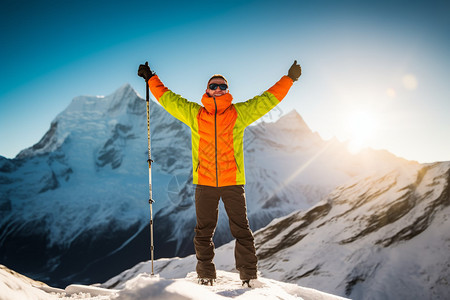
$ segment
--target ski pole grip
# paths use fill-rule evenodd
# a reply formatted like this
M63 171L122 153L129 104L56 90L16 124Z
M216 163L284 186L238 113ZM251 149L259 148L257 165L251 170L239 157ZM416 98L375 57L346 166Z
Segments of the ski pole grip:
M147 79L146 82L146 101L149 102L149 87ZM148 61L147 62L146 60L145 65L148 66Z

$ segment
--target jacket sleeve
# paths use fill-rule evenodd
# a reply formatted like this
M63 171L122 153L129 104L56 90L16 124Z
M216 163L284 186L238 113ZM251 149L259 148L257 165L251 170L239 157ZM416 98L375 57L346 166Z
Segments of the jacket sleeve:
M267 113L279 103L284 98L291 87L293 83L292 79L287 76L283 76L277 83L268 90L261 95L253 98L245 102L237 103L234 105L238 113L239 117L246 127L263 116Z
M150 90L154 96L161 105L165 109L173 116L187 125L191 127L194 122L199 110L200 110L201 106L195 102L191 102L187 100L179 95L174 93L167 88L161 81L157 75L150 77L148 82Z

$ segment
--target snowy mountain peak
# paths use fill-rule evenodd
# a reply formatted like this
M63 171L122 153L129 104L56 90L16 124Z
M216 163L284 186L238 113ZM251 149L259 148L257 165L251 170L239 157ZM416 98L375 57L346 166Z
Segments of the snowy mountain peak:
M305 130L306 131L311 131L310 129L298 112L296 110L292 110L286 114L279 119L276 123L280 126L288 128L290 127L293 128L301 128Z
M122 97L122 99L129 99L132 98L128 96L137 96L137 93L129 83L125 83L114 92L113 94L117 96L118 97Z
M74 98L66 109L59 114L52 122L50 128L39 142L31 147L23 150L18 154L16 158L21 159L38 155L42 155L57 150L65 141L67 137L72 135L76 130L86 137L95 135L95 130L99 130L98 122L116 126L121 121L116 118L122 119L127 115L142 115L146 114L144 101L138 95L136 91L132 88L130 84L125 84L108 96L79 96ZM91 127L88 125L94 125L95 122L98 125Z
M108 96L79 96L73 99L69 106L59 115L66 115L72 113L80 112L89 113L96 113L94 112L103 113L107 112L110 114L118 113L122 110L120 109L129 107L132 112L135 107L136 103L134 102L138 101L142 102L142 98L140 98L135 90L129 84L125 84Z

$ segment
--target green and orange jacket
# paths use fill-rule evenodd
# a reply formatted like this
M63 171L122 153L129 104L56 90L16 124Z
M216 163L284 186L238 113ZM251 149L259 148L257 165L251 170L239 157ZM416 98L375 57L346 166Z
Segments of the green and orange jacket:
M201 100L203 107L196 102L191 102L176 94L163 85L158 76L156 75L149 79L148 83L152 93L160 104L173 116L187 125L191 128L193 176L193 183L196 184L216 187L245 184L243 138L245 128L268 112L280 102L286 95L293 83L292 79L284 75L275 85L261 95L244 102L232 104L233 97L228 93L219 97L211 97L205 93Z

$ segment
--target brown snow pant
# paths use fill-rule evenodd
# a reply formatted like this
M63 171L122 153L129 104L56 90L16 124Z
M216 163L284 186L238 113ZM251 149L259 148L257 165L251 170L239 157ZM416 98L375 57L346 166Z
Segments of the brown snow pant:
M196 270L199 278L216 278L216 270L213 262L214 254L214 249L213 236L218 220L219 201L221 197L229 219L229 224L232 235L236 239L235 246L235 256L236 268L240 273L240 278L243 280L257 278L257 260L253 234L249 226L247 216L244 186L240 185L220 187L214 187L197 185L195 195L195 200L197 223L195 230L194 244L197 258L197 265Z

